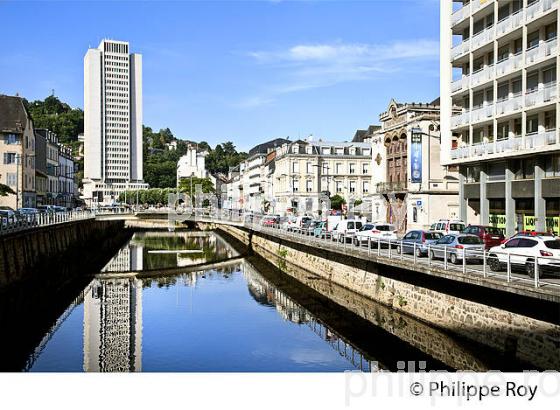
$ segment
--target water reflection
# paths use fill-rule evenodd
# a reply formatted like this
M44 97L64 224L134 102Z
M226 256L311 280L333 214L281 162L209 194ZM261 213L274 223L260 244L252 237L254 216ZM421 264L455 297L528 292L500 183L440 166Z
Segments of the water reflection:
M83 323L84 331L84 358L83 367L84 371L102 372L133 372L142 370L142 281L132 278L130 279L116 279L94 280L88 288L84 300L84 319Z
M119 272L138 271L169 268L182 267L224 259L237 255L234 249L218 235L208 232L189 231L177 232L153 231L155 232L138 232L134 234L130 242L122 248L107 264L102 271L107 272Z

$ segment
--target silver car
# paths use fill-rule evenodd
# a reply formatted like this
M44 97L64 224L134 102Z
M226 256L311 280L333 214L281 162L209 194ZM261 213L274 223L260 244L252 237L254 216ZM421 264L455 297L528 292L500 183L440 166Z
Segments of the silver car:
M432 259L439 258L446 258L453 264L459 263L464 258L467 260L482 260L485 247L484 242L477 235L461 234L450 234L442 237L430 246L430 255Z

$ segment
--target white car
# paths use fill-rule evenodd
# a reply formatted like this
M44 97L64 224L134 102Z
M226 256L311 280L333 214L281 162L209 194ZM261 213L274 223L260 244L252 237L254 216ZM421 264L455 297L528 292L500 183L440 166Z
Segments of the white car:
M362 227L362 222L358 220L351 220L345 219L339 221L333 229L332 232L332 240L342 242L352 238L351 237Z
M391 224L385 223L367 223L357 232L354 238L354 243L356 246L360 246L364 243L368 243L368 237L373 242L377 242L379 239L383 241L390 241L397 240L397 231L395 226Z
M491 270L498 271L505 269L509 260L513 269L523 269L530 277L534 277L535 271L535 261L536 259L539 271L560 274L560 239L552 236L536 236L532 237L514 237L510 239L502 245L493 247L489 250L488 263Z

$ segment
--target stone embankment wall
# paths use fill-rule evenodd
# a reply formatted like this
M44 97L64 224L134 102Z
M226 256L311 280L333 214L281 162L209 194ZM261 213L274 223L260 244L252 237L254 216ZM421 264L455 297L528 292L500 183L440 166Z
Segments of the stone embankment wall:
M112 255L130 237L131 233L125 230L123 221L108 221L82 220L54 225L13 233L0 237L0 290L4 289L19 282L32 279L40 275L41 279L49 275L60 275L70 266L89 266L97 260Z
M494 348L521 361L526 362L543 369L560 369L560 325L552 323L477 301L467 295L460 297L430 288L428 279L425 286L420 286L396 279L394 274L384 274L383 270L391 269L366 263L350 264L328 251L309 252L303 249L301 245L269 236L265 234L235 227L222 225L218 228L244 243L250 243L253 251L273 263L287 274L296 278L300 276L290 267L291 265L387 306L397 311L474 341Z

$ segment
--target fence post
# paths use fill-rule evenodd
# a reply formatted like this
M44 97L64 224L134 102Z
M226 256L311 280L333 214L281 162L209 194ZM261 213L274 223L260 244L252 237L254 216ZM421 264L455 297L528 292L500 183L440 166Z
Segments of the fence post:
M511 280L511 254L508 253L507 262L507 282L510 282Z
M413 264L415 267L417 262L416 258L417 260L416 251L416 242L414 242L413 245Z
M371 238L372 237L368 236L368 256L370 256L371 252Z
M466 247L463 251L462 266L462 270L463 274L466 274L466 261L467 251Z
M447 252L447 245L444 245L444 270L446 270L448 269Z
M400 259L403 260L404 256L403 240L401 240L400 247L401 245Z
M392 252L391 239L389 239L388 247L389 249L388 254L390 260L392 257Z
M486 269L487 269L486 255L486 251L487 250L483 249L483 277L485 278L487 277L487 273Z
M428 265L431 266L431 258L432 254L431 250L431 246L432 245L428 244L428 249L427 247L428 255Z
M535 288L538 288L539 286L539 276L540 272L538 264L538 255L535 259L534 264L535 262L534 277L534 284Z

